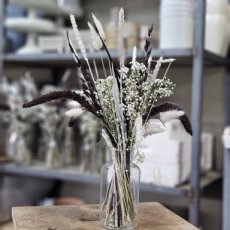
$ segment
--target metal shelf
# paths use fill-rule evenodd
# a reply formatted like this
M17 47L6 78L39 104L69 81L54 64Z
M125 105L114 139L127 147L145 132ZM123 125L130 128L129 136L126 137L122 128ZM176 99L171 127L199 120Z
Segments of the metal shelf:
M44 167L40 166L20 166L10 163L0 166L0 173L7 175L12 175L33 177L56 180L60 180L72 182L84 183L96 185L99 185L100 180L99 175L87 173L79 173L75 168L59 169L48 169ZM153 192L158 193L175 196L190 197L190 187L189 183L184 184L177 187L176 188L172 187L161 186L150 184L141 183L141 190L147 192ZM215 171L211 171L201 176L201 190L205 188L221 178L221 174Z
M77 171L73 168L63 169L50 169L40 166L21 166L10 163L11 164L7 164L0 166L0 173L4 174L5 175L11 175L24 176L41 178L48 179L60 180L67 181L83 183L98 184L100 179L98 175L87 173L81 173Z
M50 66L57 67L57 65L66 66L74 66L75 64L74 60L71 53L54 53L32 54L28 54L22 55L11 53L13 54L5 54L2 58L5 64L10 65L24 65L39 66L48 67ZM193 49L153 49L152 54L155 59L157 59L160 57L169 58L173 58L177 59L174 65L178 66L192 66L193 62ZM230 66L230 59L222 57L211 52L204 50L204 65L213 67L214 66ZM105 60L107 59L107 55L105 51L100 52L97 51L88 53L88 57L89 61L95 60L96 61L100 61L101 57ZM137 59L141 60L144 58L144 54L143 50L137 50ZM118 53L115 51L110 51L111 56L114 60L118 60ZM132 50L128 50L126 56L129 61L132 57ZM79 55L82 60L82 57L79 53Z
M41 66L46 66L67 65L74 65L75 63L71 53L53 53L33 54L29 54L21 55L15 54L11 53L13 54L5 54L3 57L3 61L7 64L14 64L21 65L26 64ZM178 59L178 62L184 61L183 62L191 60L192 54L192 49L153 49L152 53L154 58L158 58L162 56L166 58L172 57ZM88 55L88 59L91 60L95 60L97 61L101 59L101 56L103 59L107 59L107 55L105 51L96 51L94 52L89 52ZM111 56L114 60L118 59L118 53L114 50L113 52L113 50L109 52ZM137 53L137 58L139 59L143 59L144 57L144 51L142 50L138 50ZM126 55L127 59L131 59L132 57L132 51L128 50ZM83 57L79 54L80 58L82 58Z
M218 66L230 66L230 58L224 57L221 56L206 50L204 52L204 63L206 66L209 65L212 67L220 65Z

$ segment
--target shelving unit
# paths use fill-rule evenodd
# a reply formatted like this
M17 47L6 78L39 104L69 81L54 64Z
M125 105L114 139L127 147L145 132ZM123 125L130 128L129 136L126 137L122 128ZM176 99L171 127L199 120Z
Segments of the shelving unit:
M190 183L176 188L171 188L159 186L142 184L141 186L142 190L171 195L187 197L189 205L189 221L194 225L199 226L200 206L200 195L202 190L220 178L220 174L216 172L210 172L201 177L200 162L200 154L201 150L200 141L202 125L202 111L203 71L204 66L230 66L230 60L211 53L204 50L205 13L206 4L206 0L196 0L194 48L192 49L170 49L166 50L158 49L154 49L152 53L155 58L162 56L166 58L171 57L178 59L175 63L176 66L188 66L193 68L192 95L192 117L193 131L191 165L191 174ZM46 54L26 55L4 54L3 50L4 32L3 24L4 20L4 11L6 4L6 0L2 0L0 3L0 76L4 71L4 65L25 65L45 67L66 66L73 66L74 62L71 54ZM73 173L72 171L60 170L47 170L39 168L29 167L20 167L13 165L6 165L4 166L0 166L0 173L4 175L15 175L47 178L48 179L54 179L88 183L99 183L99 179L98 176L86 174ZM100 55L96 52L88 54L89 59L99 59ZM137 57L141 59L143 56L143 52L139 51L137 53ZM115 51L111 52L111 56L116 59L118 56ZM131 52L128 52L128 57L131 58ZM104 51L101 56L105 57Z
M12 163L9 163L4 165L0 166L0 174L6 175L13 175L47 179L60 180L72 182L85 183L94 185L98 185L100 181L99 175L88 173L81 173L77 171L75 167L71 167L64 169L48 169L44 167L40 166L22 166L16 165ZM153 185L144 183L141 184L141 190L147 192L151 192L158 193L175 196L190 198L190 185L188 182L174 188L170 187ZM215 171L211 171L204 174L201 178L201 191L205 189L209 185L221 178L221 174Z
M71 53L58 54L54 53L47 53L45 54L29 54L25 55L9 54L4 54L2 57L3 62L7 65L24 65L39 66L43 66L47 67L48 66L53 67L57 65L70 66L75 66L75 62L73 61L73 57ZM193 62L194 55L194 49L153 49L152 52L155 59L158 59L159 57L170 58L172 57L176 59L174 66L184 66L188 65L192 66ZM226 59L208 51L204 50L204 66L230 66L230 59ZM100 60L101 56L100 52L96 51L94 52L88 53L88 60ZM137 50L137 59L142 59L144 56L144 52L141 50ZM110 51L111 57L114 59L118 59L118 55L116 51ZM126 57L131 60L132 56L132 51L127 51ZM101 51L102 55L102 58L107 59L106 51ZM78 55L82 58L81 54Z

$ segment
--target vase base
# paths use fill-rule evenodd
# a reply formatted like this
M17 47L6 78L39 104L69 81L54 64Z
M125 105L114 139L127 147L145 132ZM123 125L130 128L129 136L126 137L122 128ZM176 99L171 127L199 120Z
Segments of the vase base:
M129 230L133 229L137 227L137 225L131 226L125 226L121 227L109 226L102 225L102 226L104 229L113 230L118 229L123 230L121 229Z
M130 230L135 228L135 226L131 227L121 227L117 228L113 227L103 226L104 229L113 230L117 229L124 230L122 229Z

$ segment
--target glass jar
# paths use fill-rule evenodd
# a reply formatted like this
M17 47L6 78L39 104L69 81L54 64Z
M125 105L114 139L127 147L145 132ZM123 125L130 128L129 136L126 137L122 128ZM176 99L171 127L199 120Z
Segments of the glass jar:
M100 218L101 224L104 228L111 229L132 229L137 226L137 217L139 198L140 173L140 169L137 165L133 163L134 150L125 150L121 151L117 149L112 148L110 151L112 157L111 161L103 165L101 169L100 199L101 209Z

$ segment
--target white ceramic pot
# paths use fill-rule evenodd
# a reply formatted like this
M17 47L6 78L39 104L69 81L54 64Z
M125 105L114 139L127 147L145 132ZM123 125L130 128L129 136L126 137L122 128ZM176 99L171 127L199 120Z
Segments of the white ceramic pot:
M230 21L230 3L227 7L227 16L229 19Z
M192 48L193 44L193 29L194 23L193 19L183 16L172 17L168 16L170 17L165 17L161 19L160 40L160 48Z
M209 15L217 15L215 14L222 15L226 15L227 13L228 0L206 0L206 14Z
M190 19L194 18L194 13L192 12L185 12L179 11L181 12L164 12L162 13L160 18L162 19L160 20L164 20L165 17L178 17L183 16L188 18L192 18Z
M194 0L161 0L160 13L160 48L192 48L193 44L193 37L194 15Z
M206 15L206 29L205 44L205 48L210 51L214 53L218 54L222 56L226 56L228 48L229 42L229 34L228 21L229 23L227 16L219 15Z
M193 0L172 0L174 1L170 0L161 0L161 4L173 5L176 4L188 4L186 5L190 4L194 4L196 2Z

